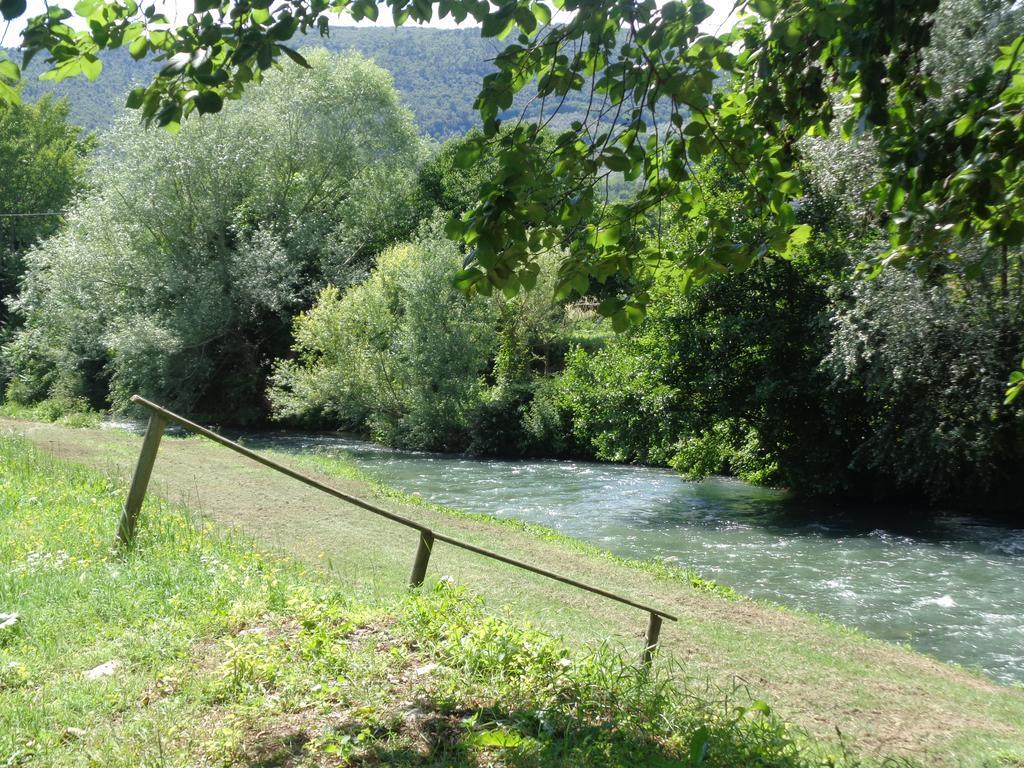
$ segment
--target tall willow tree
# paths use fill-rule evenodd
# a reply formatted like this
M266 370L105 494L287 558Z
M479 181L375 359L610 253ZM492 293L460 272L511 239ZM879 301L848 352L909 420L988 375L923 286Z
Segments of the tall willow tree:
M318 288L327 282L340 283L374 251L406 232L421 146L410 115L400 104L388 73L359 57L310 53L313 69L288 66L220 115L190 122L177 134L148 131L124 119L102 144L91 193L82 197L69 215L69 227L27 255L28 273L22 294L12 307L24 317L25 327L3 352L17 376L9 388L9 396L26 401L50 395L85 396L123 410L133 392L143 392L177 408L239 420L261 416L268 361L288 350L290 317L310 304Z

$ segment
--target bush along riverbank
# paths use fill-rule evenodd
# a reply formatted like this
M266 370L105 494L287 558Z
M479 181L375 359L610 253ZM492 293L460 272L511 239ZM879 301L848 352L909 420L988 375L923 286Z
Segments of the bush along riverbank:
M523 624L489 616L470 593L445 581L426 591L373 601L356 599L339 585L287 559L263 553L241 537L224 535L180 507L148 501L136 549L124 556L110 549L124 488L100 474L44 457L19 438L0 439L0 557L5 565L0 585L0 607L6 615L0 634L0 756L6 765L100 764L105 765L593 765L722 765L808 766L822 764L826 751L775 717L766 703L732 707L728 693L695 692L668 682L663 664L647 674L630 659L602 650L570 650L561 641ZM831 755L832 764L857 765L850 756Z

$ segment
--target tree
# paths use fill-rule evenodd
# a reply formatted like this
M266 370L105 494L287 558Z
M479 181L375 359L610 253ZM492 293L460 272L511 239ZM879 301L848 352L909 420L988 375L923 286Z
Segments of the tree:
M938 280L895 269L872 281L847 282L830 308L831 348L821 367L831 378L830 394L836 403L854 397L864 405L853 413L837 412L830 402L823 418L842 430L851 449L846 463L861 490L885 496L912 495L934 502L953 500L961 504L1018 507L1024 483L1019 466L1024 453L1024 416L1001 405L1006 372L1012 364L1002 339L1007 326L1018 336L1024 329L1024 308L1021 304L1022 271L1018 257L1012 269L1014 303L1007 316L998 299L998 279L964 281L949 273Z
M680 292L674 274L667 273L650 285L651 304L645 320L591 355L578 350L571 358L560 386L562 403L570 411L577 440L591 446L598 458L670 465L693 478L724 472L755 481L804 489L830 475L841 484L844 442L821 416L828 400L839 400L828 391L828 378L817 369L828 348L828 329L823 317L829 303L828 290L848 263L847 249L857 242L843 212L824 203L818 195L809 196L801 210L801 221L813 224L817 234L788 259L755 264L745 271L715 274L688 292ZM709 190L709 215L729 221L737 239L757 240L766 225L764 218L753 216L742 206L742 179L733 176L726 161L712 158L698 171L701 184ZM697 250L708 232L684 218L651 235L681 251Z
M104 139L90 192L81 196L68 215L68 226L29 253L23 293L12 305L26 323L3 353L18 377L8 390L13 398L27 401L54 395L82 397L123 410L135 391L153 396L174 407L238 421L260 418L265 410L264 383L272 359L288 350L290 317L311 303L319 287L329 282L345 284L382 245L404 237L415 222L407 219L422 150L410 115L400 104L387 73L359 57L312 52L313 71L289 65L215 120L190 122L178 135L144 130L128 119Z
M475 260L458 277L463 289L486 292L530 286L536 275L536 256L558 240L573 240L572 257L563 267L559 292L585 292L591 280L670 264L690 280L724 269L741 269L771 254L789 255L810 233L797 223L791 202L801 194L796 174L801 139L808 134L870 134L876 138L884 172L874 194L887 211L890 247L874 264L946 258L948 238L983 237L991 247L1014 247L1024 241L1024 213L1020 204L1024 150L1024 35L1000 39L987 67L964 88L938 101L943 79L925 55L938 0L844 2L755 0L740 3L741 22L727 35L710 35L700 28L712 11L702 0L658 4L655 0L561 0L564 22L553 23L551 7L536 0L443 0L439 3L389 0L397 24L450 16L459 21L473 17L485 37L516 36L496 58L497 72L485 76L477 102L485 143L490 143L499 168L472 211L452 224L448 233L470 245ZM176 28L151 5L125 1L85 0L75 8L90 26L78 32L67 23L72 13L57 7L29 20L23 37L26 59L48 51L53 78L100 75L99 49L127 46L134 57L154 56L165 64L155 80L133 92L128 101L147 119L174 128L191 112L216 112L283 56L307 64L286 42L299 32L328 30L328 13L349 13L354 19L377 18L378 0L199 1L186 22ZM694 164L715 148L745 178L744 205L770 223L757 243L736 242L725 223L707 217L705 193L694 180ZM623 235L665 204L700 222L711 235L699 253L632 252L622 246ZM567 97L590 93L588 114L561 134L554 152L541 151L533 141ZM642 192L630 202L601 206L594 194L594 180L616 172L642 181ZM531 83L540 118L502 131L499 117ZM620 325L640 316L647 297L642 291L603 307ZM13 19L25 13L25 0L3 0L2 14ZM4 62L0 77L17 77L15 64ZM461 155L470 164L483 152L482 145Z
M917 502L986 505L989 510L1019 506L1024 418L1001 403L1006 372L1018 359L1024 323L1022 251L1011 251L998 260L979 242L967 243L956 261L936 261L926 274L889 269L871 281L851 276L852 267L879 248L881 231L847 195L874 175L871 147L823 142L811 150L826 162L801 180L807 193L798 215L816 232L791 258L715 275L684 293L670 274L650 286L651 303L645 320L592 353L574 352L558 385L558 402L569 414L575 438L601 459L670 465L690 477L729 473L754 482L781 485L808 496L910 498ZM699 173L717 217L729 220L738 237L757 238L764 223L749 216L739 203L741 181L730 177L726 162L707 163ZM658 235L683 251L693 248L706 232L692 225L668 227Z
M13 105L0 102L0 182L0 335L10 320L3 300L15 293L24 269L23 256L28 248L57 230L66 204L84 187L86 156L94 144L92 137L82 135L80 129L68 123L68 104L45 97L34 104Z

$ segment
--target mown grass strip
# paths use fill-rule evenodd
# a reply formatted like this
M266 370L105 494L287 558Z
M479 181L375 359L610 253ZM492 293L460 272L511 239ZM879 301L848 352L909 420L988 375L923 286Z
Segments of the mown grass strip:
M123 555L110 546L125 488L100 474L43 456L18 437L0 440L0 613L17 614L16 622L0 630L0 764L13 765L302 765L657 765L767 766L858 765L857 759L817 744L777 719L764 703L738 707L732 691L679 687L662 664L647 674L632 661L601 647L570 651L562 642L523 623L489 615L479 600L453 584L373 601L353 598L338 584L287 559L261 552L246 540L214 529L183 508L150 498L133 552Z

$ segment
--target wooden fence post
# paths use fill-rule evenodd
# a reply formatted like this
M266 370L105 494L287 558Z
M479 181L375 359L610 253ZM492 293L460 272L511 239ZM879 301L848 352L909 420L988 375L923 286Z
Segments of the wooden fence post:
M431 531L425 529L420 531L420 537L415 560L410 580L410 588L416 588L423 584L429 560L434 542L434 537Z
M642 659L643 665L648 666L651 664L654 652L658 645L662 621L662 616L652 612L650 616Z
M167 421L161 414L153 413L150 418L118 527L117 540L120 547L129 548L133 542L139 513L144 500L159 446Z

